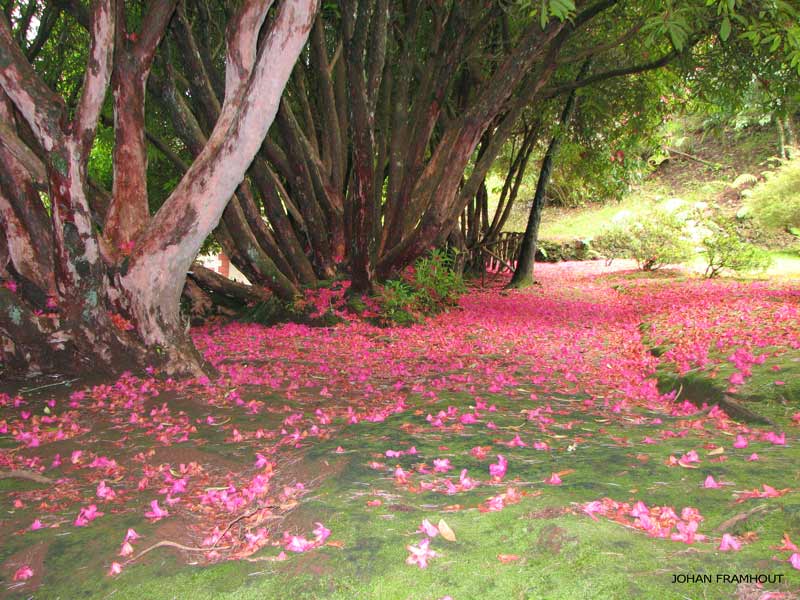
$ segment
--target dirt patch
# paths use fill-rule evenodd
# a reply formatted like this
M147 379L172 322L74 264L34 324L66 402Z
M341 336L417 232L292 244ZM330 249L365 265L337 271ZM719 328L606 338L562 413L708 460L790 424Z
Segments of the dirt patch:
M564 529L555 525L547 525L541 531L536 542L536 547L540 552L553 555L559 555L564 544L569 542L576 541L576 537L567 535L567 531Z
M563 507L547 507L542 509L530 512L523 515L526 519L554 519L571 512L569 508Z
M50 541L42 541L20 551L11 556L0 566L3 582L3 587L0 591L0 599L8 598L12 593L17 594L21 592L32 592L39 588L43 580L44 574L44 561L51 543ZM29 580L17 582L13 581L14 574L19 568L28 565L34 573Z
M746 583L742 583L737 586L735 597L735 600L758 600L769 595L762 585ZM780 596L783 600L798 600L798 595L791 592L782 592Z
M195 447L185 444L177 444L175 445L154 447L155 452L153 457L155 461L162 463L168 463L174 466L181 464L188 464L194 462L202 466L206 471L239 472L243 469L244 465L240 462L228 459L216 453L199 450Z
M318 577L335 574L335 565L331 565L331 559L323 553L316 552L295 556L292 560L281 563L279 569L285 573L292 576L305 576L312 575Z

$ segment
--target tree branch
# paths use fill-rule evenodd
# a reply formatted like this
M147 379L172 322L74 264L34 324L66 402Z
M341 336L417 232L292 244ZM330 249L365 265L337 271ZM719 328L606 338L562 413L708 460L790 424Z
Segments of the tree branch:
M92 15L90 52L82 90L72 130L80 144L83 158L87 159L93 142L100 114L109 84L113 65L115 27L112 0L98 0Z

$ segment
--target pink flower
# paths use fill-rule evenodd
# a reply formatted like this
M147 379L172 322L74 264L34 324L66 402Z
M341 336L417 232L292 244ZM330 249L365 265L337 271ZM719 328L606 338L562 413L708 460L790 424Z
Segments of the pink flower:
M734 537L729 534L723 534L721 542L717 550L724 551L738 551L741 547L741 543L737 541L735 537Z
M434 459L433 464L434 462L434 472L446 472L452 469L453 467L449 459L445 458L446 459Z
M709 489L713 488L714 489L719 488L722 486L716 481L715 481L712 475L708 475L703 485L704 488L709 488Z
M758 461L759 459L759 455L756 453L752 453L748 458L747 460L750 461Z
M14 581L24 581L29 579L33 576L34 572L30 566L25 565L21 567L14 573L13 578Z
M430 538L436 537L439 533L438 528L431 524L428 519L424 519L419 527L419 531L426 534Z
M460 421L462 424L474 424L478 422L476 417L473 413L467 413L462 415L461 414Z
M519 434L515 434L514 438L506 444L510 447L527 447L527 444L520 438Z
M742 385L744 382L744 378L741 372L736 371L729 377L729 382L733 385Z
M408 483L409 474L402 469L399 465L395 470L394 475L395 481L400 484L404 484Z
M734 444L733 442L733 447L739 449L746 448L748 445L748 440L743 435L739 434L740 435L737 435Z
M426 568L428 564L428 560L439 555L434 551L429 549L430 540L426 537L417 545L419 546L408 545L407 549L410 553L406 560L407 564L412 565L416 564L421 568Z
M477 445L470 450L470 454L474 457L479 460L483 460L487 455L486 449Z
M96 492L97 497L101 499L109 500L113 500L116 496L114 490L106 485L105 480L101 480L97 487Z
M124 540L125 542L134 541L140 537L140 536L134 529L130 528L129 528L125 536Z
M561 479L557 473L552 473L550 477L544 481L545 484L552 485L559 485L563 484Z
M549 446L546 442L542 442L538 441L533 444L534 449L539 450L545 451L549 450Z
M286 550L299 553L307 551L315 546L315 543L308 540L300 536L291 536L284 532L284 546Z
M73 524L77 527L82 527L88 525L88 524L105 513L98 511L96 504L92 504L87 507L81 509Z
M325 527L322 523L316 522L315 524L316 526L313 532L315 536L317 544L323 544L327 540L331 533L331 531Z
M500 495L494 496L490 498L486 501L486 509L490 512L494 512L502 510L505 506L505 498L501 493Z
M634 505L630 512L630 515L637 518L644 516L649 516L650 512L646 505L641 501L637 501Z
M785 433L777 434L771 431L763 435L763 439L772 443L776 445L785 445Z
M793 568L800 570L800 554L796 553L794 553L790 556L789 561Z
M497 455L498 462L489 465L489 472L493 479L501 480L504 477L507 471L507 467L508 463L507 459L502 455Z
M463 469L460 474L459 482L463 490L470 490L479 485L478 482L468 477L467 475L468 469Z
M145 517L154 521L157 521L170 515L166 510L161 508L158 504L158 500L153 500L150 504L151 509L145 512Z
M133 546L127 541L122 544L119 554L119 555L123 557L126 557L132 554L134 551Z
M115 576L120 574L122 570L122 566L120 563L116 562L112 562L108 574L108 576Z
M582 508L583 512L590 516L594 520L596 521L595 513L603 513L605 510L601 501L592 501L585 504Z
M34 522L30 525L29 529L32 531L38 530L44 527L44 526L41 521L38 518L34 520Z
M682 465L688 465L688 464L700 462L698 454L695 450L691 450L679 459L678 463Z
M681 521L679 521L676 525L678 532L671 535L671 539L674 541L681 541L687 544L691 544L695 541L698 525L697 521L692 521L688 523Z

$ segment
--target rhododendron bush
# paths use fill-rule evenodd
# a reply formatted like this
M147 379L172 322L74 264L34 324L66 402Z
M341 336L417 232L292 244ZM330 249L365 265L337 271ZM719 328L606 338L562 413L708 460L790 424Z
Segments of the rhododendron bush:
M491 287L470 289L454 309L409 327L378 328L340 307L339 299L317 294L310 300L321 310L336 310L341 320L336 326L215 324L192 331L196 344L221 373L218 379L171 380L154 369L110 382L18 390L0 395L0 500L3 506L0 576L9 593L59 592L65 597L136 593L141 597L164 597L170 588L192 596L205 582L214 590L253 586L261 597L356 597L473 598L486 579L501 597L574 597L595 583L626 597L671 597L670 574L694 571L782 573L783 582L762 585L762 597L789 598L798 585L797 444L800 413L796 395L800 353L800 293L794 284L657 277L650 279L599 262L539 266L540 285L531 291L501 293L502 277ZM761 420L734 419L720 403L725 399L747 405ZM723 584L706 590L707 597L731 598L737 587ZM689 377L704 378L703 394L687 384ZM691 596L699 587L676 590Z

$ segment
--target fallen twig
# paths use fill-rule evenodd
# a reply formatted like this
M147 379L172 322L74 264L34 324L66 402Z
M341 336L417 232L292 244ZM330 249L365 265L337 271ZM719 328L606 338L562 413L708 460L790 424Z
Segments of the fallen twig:
M14 478L30 480L39 483L48 484L52 484L54 480L33 471L21 470L16 470L12 471L0 471L0 479L5 479Z
M208 552L212 549L205 547L195 547L187 546L167 540L162 540L152 545L144 550L134 557L129 560L126 564L132 563L151 551L161 547L171 547L190 552ZM231 547L228 546L216 548L219 549L228 549Z
M762 512L770 508L766 503L762 505L759 505L743 513L740 513L722 522L715 530L719 532L725 532L731 529L732 527L740 522L745 521L755 514Z

